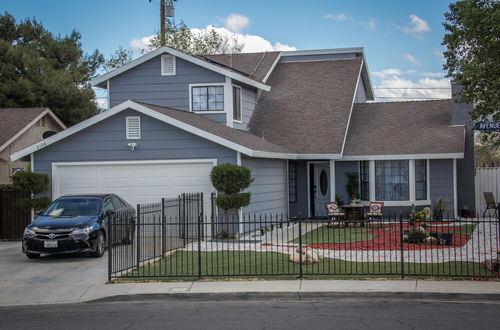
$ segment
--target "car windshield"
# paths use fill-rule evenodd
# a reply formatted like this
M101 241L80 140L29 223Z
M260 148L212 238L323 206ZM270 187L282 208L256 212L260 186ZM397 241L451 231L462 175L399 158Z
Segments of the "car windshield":
M64 217L87 216L92 216L99 215L101 208L101 200L97 199L80 199L72 198L70 199L63 199L55 201L41 214L45 216Z

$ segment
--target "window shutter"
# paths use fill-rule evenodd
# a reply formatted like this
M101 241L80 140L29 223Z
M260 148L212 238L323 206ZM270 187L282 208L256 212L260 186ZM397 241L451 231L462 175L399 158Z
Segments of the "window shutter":
M175 75L176 73L176 66L175 57L171 55L162 55L162 75Z
M126 138L129 139L140 139L141 137L141 128L140 117L138 116L127 116L126 119Z

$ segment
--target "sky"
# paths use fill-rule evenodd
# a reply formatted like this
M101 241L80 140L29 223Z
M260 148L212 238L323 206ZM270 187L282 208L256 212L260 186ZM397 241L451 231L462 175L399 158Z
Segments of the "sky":
M320 0L299 1L291 0L254 0L250 1L206 0L177 0L175 4L175 19L184 21L191 29L215 29L222 33L233 34L240 40L245 42L244 52L275 50L300 50L351 47L364 47L377 101L437 98L446 98L450 97L449 82L444 76L442 48L441 44L444 34L442 23L450 1L443 0L391 1L360 0L356 1ZM82 34L82 48L89 53L97 49L107 57L120 45L133 48L135 56L141 56L140 50L151 36L159 30L159 0L32 0L2 0L0 11L7 11L17 19L35 18L54 34L66 35L75 29Z

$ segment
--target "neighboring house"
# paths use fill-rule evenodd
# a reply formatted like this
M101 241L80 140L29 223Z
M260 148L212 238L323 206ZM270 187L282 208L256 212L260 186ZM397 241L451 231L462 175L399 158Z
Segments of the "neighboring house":
M465 128L470 107L455 104L450 100L413 102L367 103L375 98L363 49L359 48L202 56L191 56L167 47L162 47L93 80L94 86L108 89L110 109L46 140L43 145L34 145L13 155L13 160L32 155L35 171L49 174L52 179L51 195L55 197L68 193L114 192L134 203L153 202L164 196L173 196L182 192L200 191L209 194L214 190L210 183L209 173L214 164L231 163L244 165L251 168L255 181L249 189L252 194L252 203L241 211L248 214L287 213L292 215L315 216L324 214L324 202L335 199L337 193L347 204L346 172L358 172L362 201L379 200L386 202L387 212L430 206L438 196L446 197L450 216L462 202L474 210L474 182L472 141Z
M17 159L13 162L10 156L14 153L34 144L55 133L65 129L66 127L56 116L52 111L47 108L0 108L0 184L9 184L11 181L10 177L16 172L22 170L27 169L30 163L30 159Z

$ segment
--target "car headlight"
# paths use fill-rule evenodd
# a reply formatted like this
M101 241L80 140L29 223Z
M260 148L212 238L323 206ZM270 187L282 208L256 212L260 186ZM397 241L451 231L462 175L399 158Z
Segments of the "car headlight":
M26 237L32 237L36 236L36 233L32 230L27 228L24 230L24 234L22 234Z
M93 231L93 227L91 226L80 229L76 230L75 229L72 233L71 231L71 236L87 236Z

